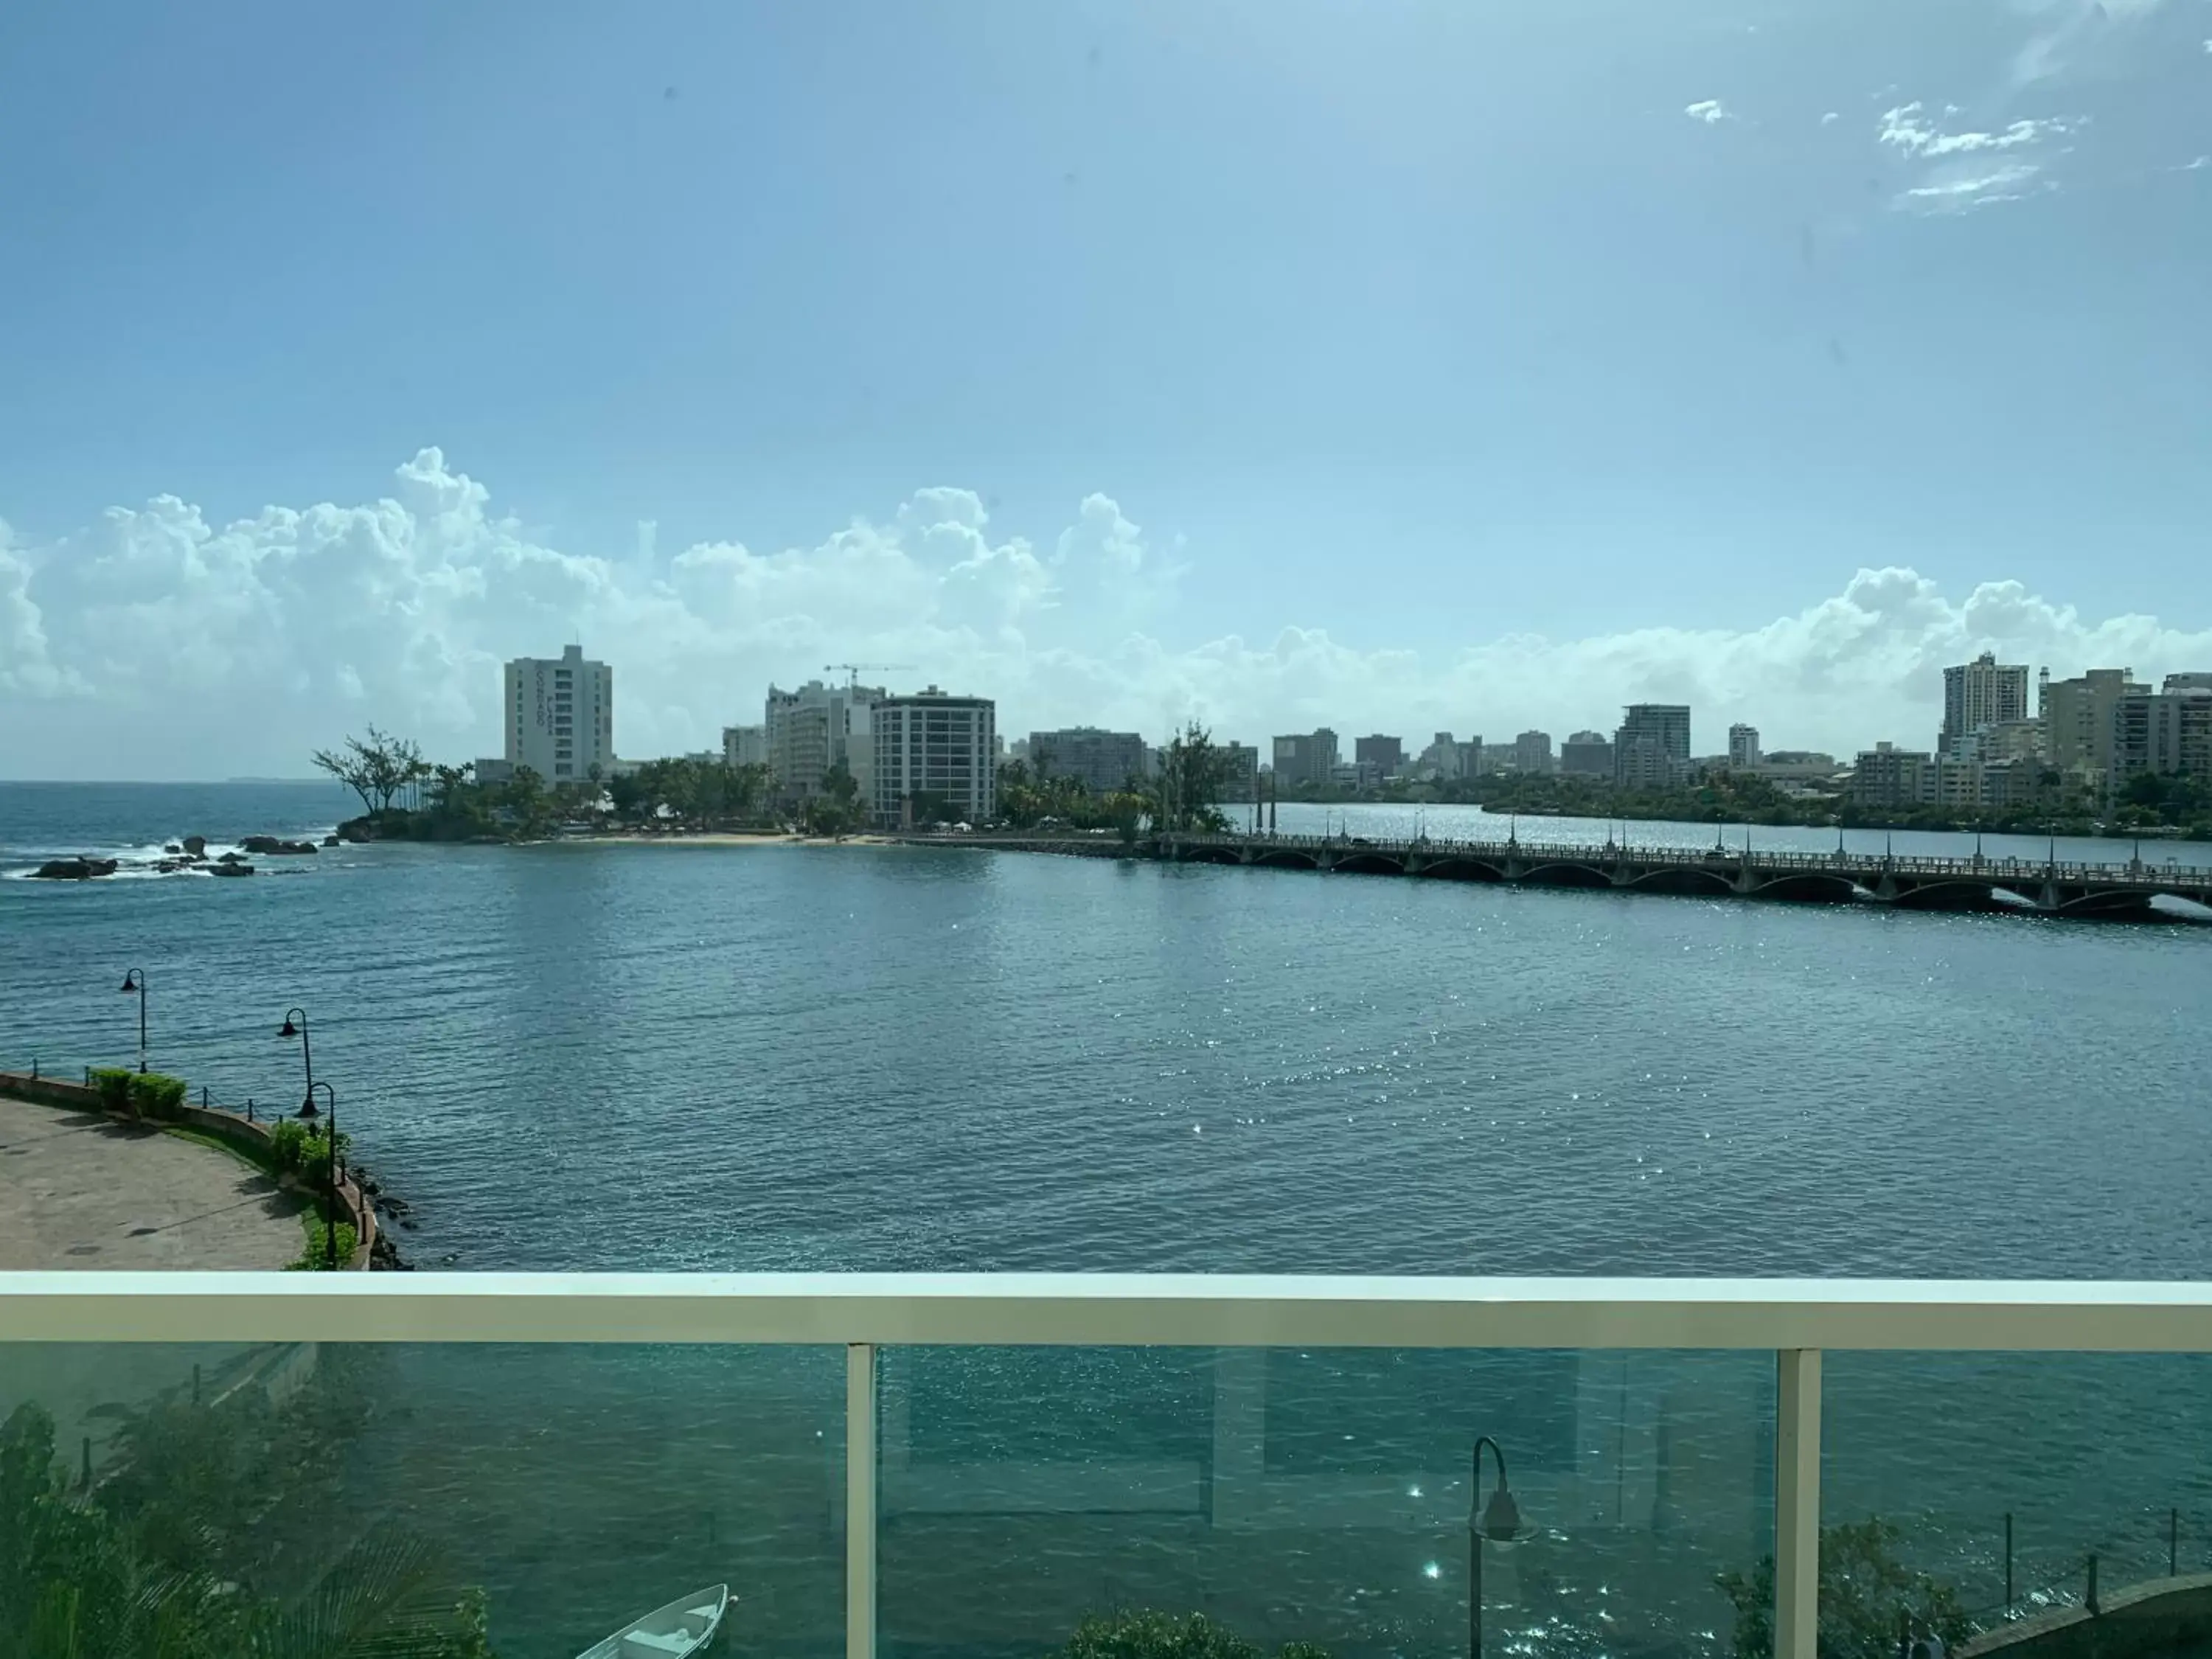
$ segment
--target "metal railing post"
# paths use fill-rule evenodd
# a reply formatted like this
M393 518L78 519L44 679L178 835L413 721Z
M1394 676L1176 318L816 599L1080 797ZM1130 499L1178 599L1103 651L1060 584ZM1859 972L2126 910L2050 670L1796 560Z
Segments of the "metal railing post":
M848 1345L846 1423L846 1659L873 1659L876 1652L878 1478L875 1346L868 1342Z
M1778 1412L1775 1455L1775 1514L1776 1550L1774 1641L1775 1659L1816 1659L1819 1575L1821 1352L1818 1349L1784 1349L1778 1352Z

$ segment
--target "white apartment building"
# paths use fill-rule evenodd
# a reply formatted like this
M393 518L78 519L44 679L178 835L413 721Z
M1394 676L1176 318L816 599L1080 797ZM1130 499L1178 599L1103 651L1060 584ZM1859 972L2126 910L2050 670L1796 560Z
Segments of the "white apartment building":
M505 696L504 759L509 769L526 765L551 784L613 775L612 670L605 664L585 659L580 645L570 645L558 659L517 659L505 665Z
M873 757L871 793L876 823L883 828L910 828L949 815L948 821L981 824L996 813L995 707L989 698L951 696L933 684L918 694L882 697L870 711Z
M771 769L777 799L792 805L802 804L819 793L825 775L842 760L855 780L862 802L872 799L873 750L870 710L886 696L883 689L849 684L842 687L815 680L787 691L771 684L767 694L763 729L766 763Z
M1956 742L1982 727L2025 720L2028 716L2027 692L2029 671L2027 665L1998 664L1992 653L1984 652L1971 663L1945 668L1944 714L1936 750L1937 757L1949 757Z
M1732 769L1748 769L1759 767L1761 762L1760 737L1757 727L1746 723L1735 723L1729 728L1728 762Z

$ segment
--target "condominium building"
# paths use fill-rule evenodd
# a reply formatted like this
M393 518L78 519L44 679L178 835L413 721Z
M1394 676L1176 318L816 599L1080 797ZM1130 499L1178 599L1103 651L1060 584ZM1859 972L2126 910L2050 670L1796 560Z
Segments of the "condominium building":
M1310 734L1276 736L1273 741L1273 768L1277 783L1288 787L1326 785L1333 781L1338 761L1338 738L1334 730L1322 728Z
M2149 694L2149 686L2134 680L2131 668L2092 670L2077 678L2053 682L2045 669L2041 681L2039 702L2047 764L2075 784L2101 787L2112 769L2114 718L2121 697Z
M517 659L505 665L504 759L509 770L526 766L552 783L575 782L613 774L611 668L605 664L584 659L580 645L571 645L556 659Z
M727 726L723 728L722 758L724 764L732 768L768 764L767 730L764 725Z
M1691 753L1691 710L1687 705L1637 704L1626 707L1623 721L1614 735L1614 781L1624 787L1666 787L1680 784L1688 777Z
M2212 684L2201 687L2189 683L2199 676L2168 676L2166 684L2171 689L2180 680L2181 687L2154 694L2144 691L2123 696L2115 705L2109 784L2115 790L2140 773L2185 777L2212 786Z
M1761 759L1759 732L1755 726L1744 723L1735 723L1729 728L1728 764L1733 769L1746 769L1758 768Z
M1523 775L1548 775L1554 770L1552 738L1548 733L1539 730L1528 730L1519 734L1514 741L1514 770Z
M882 697L869 710L873 744L872 798L876 823L884 828L903 828L941 821L982 823L996 815L995 708L992 699L951 695L933 684L913 695Z
M1571 733L1561 745L1559 770L1565 775L1596 778L1610 781L1613 773L1613 744L1600 732L1585 730Z
M1356 738L1354 761L1357 765L1374 768L1377 779L1394 776L1404 769L1404 754L1402 740L1398 737L1376 734Z
M871 799L874 750L871 738L871 709L886 696L882 687L827 684L817 679L788 691L771 684L766 696L763 726L767 763L772 770L776 798L788 805L802 805L820 793L825 775L842 761L859 787L860 800Z
M1934 758L1928 752L1899 750L1891 742L1884 741L1858 754L1852 773L1850 789L1850 799L1861 806L1898 807L1926 804L1935 799L1936 783Z
M1091 726L1031 732L1027 741L1029 764L1038 777L1073 778L1096 796L1121 790L1133 780L1141 781L1146 775L1146 744L1140 733L1110 732Z
M2028 714L2027 686L2028 665L1998 664L1992 653L1984 652L1972 662L1944 669L1944 713L1936 753L1948 757L1955 741L1981 727L2025 720Z

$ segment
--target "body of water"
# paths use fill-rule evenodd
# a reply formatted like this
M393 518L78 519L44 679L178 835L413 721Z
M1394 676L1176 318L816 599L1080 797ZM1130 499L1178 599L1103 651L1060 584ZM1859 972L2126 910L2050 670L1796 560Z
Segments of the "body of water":
M419 1266L464 1268L895 1268L2196 1278L2212 1267L2212 930L1374 880L928 848L552 845L331 849L236 883L189 877L68 885L0 878L0 1066L123 1061L135 1052L137 1005L115 993L127 966L150 976L153 1062L229 1101L297 1103L301 1055L275 1032L298 1004L361 1156L416 1207L400 1244ZM886 1527L886 1625L911 1652L1021 1647L1002 1596L947 1601L948 1560L1033 1587L1036 1613L1172 1595L1236 1612L1279 1641L1313 1621L1349 1650L1424 1651L1463 1638L1466 1443L1498 1433L1559 1537L1498 1591L1526 1626L1579 1631L1599 1590L1649 1611L1650 1641L1702 1651L1726 1637L1710 1575L1756 1557L1772 1382L1756 1358L1272 1356L1257 1382L1211 1358L915 1354L886 1363L911 1510ZM410 1412L389 1429L391 1490L446 1528L494 1591L495 1622L521 1654L581 1647L617 1558L682 1573L744 1548L781 1563L767 1646L835 1645L834 1468L842 1377L834 1356L483 1357L400 1355ZM1830 1514L1904 1517L1926 1558L1982 1586L2004 1510L2042 1516L2051 1559L2163 1534L2170 1505L2212 1528L2212 1414L2194 1361L1953 1363L1832 1359ZM351 810L331 787L0 785L0 872L48 854L324 830ZM1219 1402L1240 1387L1265 1395L1268 1425L1236 1521L1222 1518ZM1327 808L1355 834L1491 835L1478 809ZM750 1492L775 1467L785 1510L666 1493L679 1447L706 1443L718 1491ZM817 1583L786 1558L797 1493L829 1565ZM554 1471L591 1487L588 1525L540 1501ZM1607 824L1521 819L1523 839L1604 839ZM1091 1496L1023 1516L1024 1480ZM1753 844L1833 847L1835 832L1757 830ZM1712 826L1632 824L1638 842L1711 837ZM1185 1468L1206 1471L1212 1524L1179 1497ZM2143 858L2212 864L2212 848L2145 842ZM2126 842L2061 843L2059 856L2124 861ZM1324 809L1283 807L1281 830L1318 828ZM1952 850L1959 838L1899 836L1899 852Z

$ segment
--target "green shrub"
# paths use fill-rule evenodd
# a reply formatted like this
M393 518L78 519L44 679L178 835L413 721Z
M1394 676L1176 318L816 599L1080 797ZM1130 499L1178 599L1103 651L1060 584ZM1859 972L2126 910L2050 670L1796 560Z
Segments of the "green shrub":
M307 1126L289 1117L280 1119L272 1125L270 1136L270 1152L279 1174L295 1172L301 1168L308 1139Z
M325 1218L319 1210L302 1211L301 1219L306 1238L301 1255L287 1266L289 1271L325 1271L331 1255ZM336 1226L336 1254L338 1271L349 1268L357 1246L357 1234L351 1222L340 1220Z
M98 1091L103 1108L120 1115L131 1109L131 1083L136 1073L125 1068L94 1068L91 1073L92 1086Z
M1155 1611L1147 1610L1108 1616L1086 1616L1062 1651L1062 1659L1263 1659L1263 1650L1203 1614L1194 1613L1181 1618ZM1280 1648L1277 1659L1329 1659L1325 1649L1300 1641Z
M187 1086L183 1079L165 1074L126 1074L128 1096L132 1111L143 1117L173 1120L179 1116L186 1098Z

